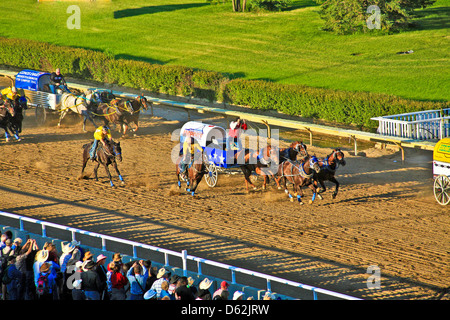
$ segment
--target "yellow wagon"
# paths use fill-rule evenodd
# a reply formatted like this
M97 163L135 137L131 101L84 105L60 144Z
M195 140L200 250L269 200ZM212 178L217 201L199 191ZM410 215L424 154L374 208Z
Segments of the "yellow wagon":
M436 199L438 203L442 205L446 205L450 203L450 138L444 138L439 141L435 146L433 153L433 167L434 189L434 194Z

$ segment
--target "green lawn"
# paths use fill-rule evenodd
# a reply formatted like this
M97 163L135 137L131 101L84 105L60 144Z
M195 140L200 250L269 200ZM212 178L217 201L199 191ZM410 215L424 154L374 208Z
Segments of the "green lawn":
M1 0L0 36L30 39L57 44L102 50L123 58L139 59L155 63L179 65L222 72L250 79L263 79L278 82L357 91L371 91L424 100L450 100L449 51L449 8L450 0L438 0L433 7L418 11L418 29L391 35L378 35L373 33L345 36L337 36L320 30L324 22L318 16L318 6L311 0L298 0L290 11L260 14L250 13L232 13L230 4L211 5L204 0L118 0L107 3L97 2L38 2L34 0ZM66 21L70 14L66 13L67 7L75 3L81 8L81 30L69 30L66 26ZM414 50L414 54L400 55L396 52Z

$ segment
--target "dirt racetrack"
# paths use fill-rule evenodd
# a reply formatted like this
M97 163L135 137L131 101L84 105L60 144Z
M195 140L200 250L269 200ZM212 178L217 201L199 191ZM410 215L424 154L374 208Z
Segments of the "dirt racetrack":
M115 188L110 187L103 168L99 169L99 183L88 177L79 179L81 167L81 146L92 139L94 126L88 125L89 132L84 134L78 116L67 117L60 129L51 118L46 126L39 127L35 124L33 110L29 110L25 118L22 142L5 142L3 135L0 144L0 210L27 216L175 250L187 249L189 254L368 299L449 299L449 219L450 207L442 207L434 199L432 188L431 152L406 149L406 161L402 164L399 152L375 149L360 150L366 155L355 157L351 148L344 148L348 165L339 168L337 175L341 188L336 199L332 201L330 189L324 195L324 200L317 200L311 205L306 202L312 197L309 188L305 190L305 206L290 202L282 190L277 190L273 181L266 191L259 190L246 193L243 175L220 175L217 187L209 188L202 180L196 199L178 189L170 154L177 141L171 141L172 132L182 126L183 122L141 115L141 127L137 135L120 139L123 150L123 162L118 164L126 183L123 187L114 173ZM381 269L381 289L367 289L367 268L374 265ZM321 157L329 153L331 148L308 147L309 152ZM204 121L221 124L222 119L211 118ZM88 163L87 174L92 171L93 165ZM120 133L114 132L112 137L119 139Z

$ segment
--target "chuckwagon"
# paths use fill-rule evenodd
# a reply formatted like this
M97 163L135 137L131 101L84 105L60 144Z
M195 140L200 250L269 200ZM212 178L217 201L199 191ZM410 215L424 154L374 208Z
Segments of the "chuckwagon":
M213 187L217 184L218 177L218 173L233 168L240 167L235 164L235 160L234 157L237 150L226 150L226 140L227 134L225 129L219 126L193 121L188 121L182 127L180 133L180 153L183 153L183 143L187 138L194 137L203 150L203 160L208 172L205 176L205 180L208 186Z
M28 106L35 107L35 114L37 123L41 125L45 123L48 111L57 111L60 105L62 94L59 93L53 94L50 89L50 80L51 74L47 72L26 69L19 72L15 78L15 85L17 89L21 89L23 90L28 101Z
M450 203L450 138L443 138L435 145L433 153L433 167L434 189L434 194L436 199L438 203L442 205L446 205Z

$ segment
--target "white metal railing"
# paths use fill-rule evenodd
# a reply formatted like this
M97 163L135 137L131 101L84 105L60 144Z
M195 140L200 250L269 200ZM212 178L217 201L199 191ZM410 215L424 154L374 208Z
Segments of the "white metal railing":
M450 136L450 108L447 109L422 111L417 112L386 116L371 118L373 120L379 121L379 126L377 131L379 134L404 138L415 140L427 140L440 139Z
M189 260L197 262L197 274L202 276L202 264L214 266L231 272L231 283L236 285L236 273L240 273L260 278L265 279L267 283L267 291L271 291L271 282L275 282L311 291L314 300L318 300L317 294L319 293L336 298L347 300L363 300L358 298L316 287L292 281L269 275L209 260L204 259L194 256L188 255L186 250L179 252L174 251L132 241L92 232L35 219L6 212L0 211L0 215L19 220L19 230L26 231L24 228L24 221L42 225L42 237L47 237L47 227L50 227L71 232L72 240L76 240L76 233L98 238L102 239L102 250L107 252L106 245L106 240L114 241L122 244L126 244L132 246L133 254L133 258L137 258L137 248L142 248L157 252L164 253L165 266L169 266L169 256L175 256L182 259L183 269L183 274L187 276L187 261Z

